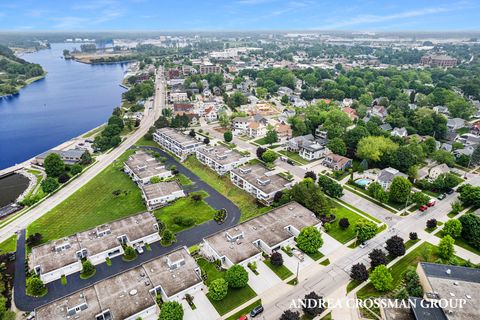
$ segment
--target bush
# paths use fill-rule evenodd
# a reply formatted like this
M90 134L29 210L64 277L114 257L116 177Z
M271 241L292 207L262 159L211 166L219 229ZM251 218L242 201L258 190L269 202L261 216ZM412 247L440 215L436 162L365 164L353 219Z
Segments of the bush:
M26 244L31 248L32 247L40 244L42 240L43 236L39 233L34 233L36 234L29 235L26 240Z
M45 294L46 294L47 288L46 288L44 283L43 282L38 276L35 275L28 278L27 277L26 284L26 291L28 295L33 296L41 296Z
M82 278L87 278L95 274L95 268L93 264L88 260L85 260L82 264L82 269L81 274Z
M215 222L221 223L226 219L227 213L227 212L225 208L221 208L223 209L217 210L214 214L214 218L213 218Z
M200 202L203 199L201 194L194 194L190 197L196 202Z
M378 291L382 291L383 292L391 290L393 287L393 278L389 270L386 266L382 264L383 265L378 265L371 273L369 278L372 284Z
M341 218L339 221L339 226L341 230L346 230L350 225L348 218Z
M372 268L374 268L380 265L386 265L388 261L384 251L381 249L374 249L369 253L370 263Z
M155 177L150 178L150 183L152 184L156 184L160 182L161 182L161 178L157 176L153 176Z
M224 141L228 143L230 143L233 139L233 135L231 131L226 131L226 133L225 131L223 135L224 137Z
M317 179L317 174L316 176L315 172L311 171L307 171L304 176L304 178L310 178L314 181L318 180Z
M302 299L306 302L303 304L302 308L305 314L310 317L314 317L321 314L324 310L323 303L323 297L320 296L313 291L305 295L304 299ZM309 299L310 301L314 301L317 303L308 303Z
M362 219L362 220L357 221L356 225L355 226L355 230L357 234L357 239L362 243L372 238L376 235L378 228L376 224L371 221Z
M173 220L174 223L180 226L184 226L187 227L195 225L195 218L191 217L183 217L175 216Z
M418 239L418 236L416 232L410 232L409 237L410 240L414 240L413 241Z
M182 306L179 302L175 301L169 301L162 304L161 307L160 315L158 319L161 320L182 320L184 315L184 312Z
M332 227L330 223L327 222L323 224L323 227L326 233L328 233L331 229Z
M137 253L135 249L133 247L129 246L125 246L124 249L124 260L129 261L133 260L137 257Z
M280 318L280 320L300 320L300 315L298 311L285 310L282 314Z
M328 177L324 175L320 175L318 178L318 183L322 190L328 195L334 198L340 198L343 194L343 188L340 184Z
M54 191L59 187L59 182L54 178L48 177L41 182L41 186L42 190L46 193L50 193Z
M386 249L392 257L396 257L404 255L406 250L405 247L404 242L402 238L397 236L392 236L391 238L386 241Z
M222 278L218 278L218 279L213 280L208 288L208 297L213 300L215 301L219 301L223 299L227 295L228 291L228 284L226 280Z
M427 228L429 229L433 229L437 227L437 220L433 218L434 219L431 219L427 220L426 225Z
M277 266L282 266L283 264L283 257L281 253L279 252L274 252L270 257L270 261L272 265Z
M73 166L72 164L71 171L70 169L71 174L75 176L76 175L82 172L83 169L81 165L79 164L74 164Z
M299 249L308 254L316 253L323 244L323 240L321 234L319 230L313 226L309 226L311 227L306 227L302 229L300 233L297 237L297 245Z
M248 273L243 266L239 265L234 265L227 270L225 275L225 279L227 282L229 287L234 288L242 288L246 286L248 282Z
M442 230L443 234L445 235L449 235L453 238L459 238L461 234L462 230L462 225L460 221L456 219L449 219L445 224Z
M366 267L363 263L358 263L354 265L353 265L351 269L350 275L351 279L352 279L358 282L363 282L367 280L369 276L368 271Z
M66 173L65 172L63 173L58 177L58 181L63 184L64 183L65 183L70 180L70 176Z
M454 246L455 240L449 235L445 235L441 240L438 246L439 254L443 259L449 260L453 257L455 250L454 251Z
M176 240L176 238L175 234L171 231L167 229L165 229L162 234L161 239L161 245L164 246L169 246L173 244Z

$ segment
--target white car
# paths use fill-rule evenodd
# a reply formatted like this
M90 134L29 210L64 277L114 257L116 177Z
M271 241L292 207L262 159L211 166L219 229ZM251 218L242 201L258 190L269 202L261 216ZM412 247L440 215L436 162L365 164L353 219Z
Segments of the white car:
M139 254L143 254L144 251L142 246L136 246L136 250L138 253Z

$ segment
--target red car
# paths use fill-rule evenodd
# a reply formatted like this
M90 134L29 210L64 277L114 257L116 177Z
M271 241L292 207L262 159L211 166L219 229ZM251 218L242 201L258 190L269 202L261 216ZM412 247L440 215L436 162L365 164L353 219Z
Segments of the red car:
M423 206L420 206L419 210L422 212L426 211L428 208L426 205L421 205Z
M248 317L245 315L243 315L239 317L239 320L248 320Z
M435 204L436 203L435 200L431 199L433 200L430 200L427 204L428 207L433 207Z

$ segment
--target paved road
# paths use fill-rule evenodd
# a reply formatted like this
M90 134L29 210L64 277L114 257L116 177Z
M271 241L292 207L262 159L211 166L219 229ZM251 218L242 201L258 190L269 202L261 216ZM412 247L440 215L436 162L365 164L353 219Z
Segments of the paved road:
M143 147L158 152L163 156L167 158L166 166L175 165L180 173L183 174L193 181L193 186L189 188L189 192L203 190L209 193L209 197L204 200L215 209L227 209L227 219L221 226L212 220L187 230L177 233L177 241L172 247L162 247L158 242L151 245L152 250L138 256L136 260L129 262L123 261L121 256L112 259L112 264L109 268L105 263L96 266L97 273L92 277L86 280L81 280L78 273L67 276L67 285L62 285L60 280L55 281L47 284L49 292L46 296L39 298L28 297L25 293L25 274L24 270L25 252L25 231L21 230L17 244L17 256L15 269L14 288L15 286L14 297L16 306L21 310L30 311L37 307L82 289L97 282L143 264L145 262L159 257L181 246L191 246L200 243L204 237L233 226L237 224L241 215L240 211L232 202L203 181L171 156L160 149L153 147Z
M121 145L114 149L109 153L98 156L97 161L93 166L77 178L53 195L45 200L43 202L0 230L0 242L2 242L10 237L17 231L23 229L62 202L76 191L87 183L114 161L137 141L147 133L149 128L153 125L154 121L160 116L161 110L164 106L166 92L162 69L157 72L156 87L157 87L152 109L150 109L152 102L146 102L145 114L138 129L124 140Z

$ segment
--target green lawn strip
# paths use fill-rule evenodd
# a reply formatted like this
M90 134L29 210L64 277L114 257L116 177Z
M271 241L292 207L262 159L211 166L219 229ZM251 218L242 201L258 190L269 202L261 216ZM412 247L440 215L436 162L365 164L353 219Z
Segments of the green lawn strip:
M299 154L297 153L285 150L280 150L279 153L291 159L292 160L297 162L303 165L310 163L310 161L306 160L299 156Z
M263 262L282 280L284 280L293 275L293 273L285 266L284 265L278 266L273 265L270 261L271 260L264 260Z
M361 284L362 283L355 280L352 280L347 284L346 291L347 294Z
M219 301L215 301L207 297L220 315L223 315L236 308L246 302L254 298L256 294L251 287L247 285L246 287L238 289L229 288L227 296L223 299ZM207 279L205 282L207 286L214 280L225 276L225 273L216 269L215 265L200 257L197 262L203 272L207 274Z
M376 204L385 209L393 213L397 213L397 211L392 208L389 207L375 199L371 197L368 197L365 190L362 189L351 185L345 185L345 188L351 192L371 202Z
M96 134L104 129L105 125L105 124L102 125L97 127L89 131L83 135L82 134L82 138L88 138Z
M304 253L306 254L315 261L317 261L325 256L324 255L324 254L319 251L315 252L317 253Z
M334 238L338 241L344 244L356 237L355 228L355 224L360 220L364 219L363 217L357 214L351 210L335 202L335 206L332 210L332 214L334 214L336 218L330 225L331 226L327 234ZM339 226L339 220L343 218L348 218L350 224L348 228L343 231Z
M148 146L160 148L159 144L157 143L153 140L148 140L143 137L142 137L133 145L138 146Z
M453 218L459 214L460 212L451 211L446 215L450 218Z
M412 240L411 239L405 242L405 249L407 250L419 241L420 241L420 239Z
M231 316L225 319L228 320L238 320L241 316L246 315L248 315L252 309L253 309L256 307L261 305L261 299L259 299L254 302L241 310L235 313Z
M454 244L473 253L477 255L480 255L480 250L472 246L462 238L460 237L458 238L454 238L455 242ZM436 236L443 239L444 235L442 230L434 234Z
M178 174L176 177L176 178L181 185L184 186L192 185L193 183L189 178L182 174Z
M141 192L137 185L122 171L123 165L123 161L135 151L133 150L128 150L113 163L106 168L86 184L57 206L37 220L28 226L27 231L29 235L37 232L42 233L44 242L70 235L80 231L86 230L110 221L126 217L146 210L145 206L142 199ZM114 195L114 191L120 191L120 195Z
M365 212L355 207L340 199L334 199L334 201L339 202L343 204L348 207L354 211L356 211L368 218L377 223L381 223L381 221L380 220Z
M191 198L191 195L196 194L201 194L204 198L209 195L205 191L193 192L187 197L178 199L171 204L154 211L154 214L157 219L163 221L168 229L173 232L176 233L213 219L215 211L205 200L195 201ZM191 217L195 219L195 224L190 226L185 226L179 225L174 222L175 217L189 218Z
M321 320L332 320L332 314L330 311L329 313L325 315L325 316L320 319Z
M17 239L17 235L13 235L1 243L0 244L0 254L2 254L11 252L15 252L16 250Z
M269 143L267 142L266 141L266 137L265 137L252 141L255 143L261 145L265 145Z
M321 265L326 266L330 265L330 262L328 258L320 262Z
M257 216L271 209L270 207L259 207L257 204L256 199L246 192L233 185L228 176L219 176L213 171L209 170L194 157L189 157L183 164L201 179L233 202L241 211L241 222Z

